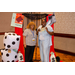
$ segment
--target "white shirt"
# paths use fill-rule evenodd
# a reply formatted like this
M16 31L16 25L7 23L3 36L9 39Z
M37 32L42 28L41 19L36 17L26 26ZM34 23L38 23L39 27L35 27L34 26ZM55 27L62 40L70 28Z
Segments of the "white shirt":
M47 41L45 42L49 42L49 46L53 45L52 44L52 40L51 35L45 30L47 29L43 29L43 31L41 31L38 33L39 37L39 39L40 41L45 40ZM48 31L53 32L53 30L51 26L49 25L44 26L48 28ZM37 28L41 30L42 29L42 25L41 25Z

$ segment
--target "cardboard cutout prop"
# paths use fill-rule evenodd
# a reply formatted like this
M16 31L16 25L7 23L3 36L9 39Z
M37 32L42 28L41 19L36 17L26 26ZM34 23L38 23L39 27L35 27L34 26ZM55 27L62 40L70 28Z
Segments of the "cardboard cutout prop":
M23 21L24 17L23 15L16 13L18 14L14 13L13 13L12 17L11 26L22 28Z

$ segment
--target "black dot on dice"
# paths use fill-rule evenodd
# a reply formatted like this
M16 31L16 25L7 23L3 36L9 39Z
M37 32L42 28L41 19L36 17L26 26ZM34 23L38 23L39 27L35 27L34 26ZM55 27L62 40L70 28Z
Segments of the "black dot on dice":
M8 45L6 46L9 48L12 46Z
M9 62L11 61L6 61Z
M6 49L1 49L4 50Z
M1 54L2 55L3 55L2 51Z
M5 36L5 39L7 39L7 36Z
M17 41L19 41L19 38L16 38Z
M13 35L15 35L14 33Z
M11 61L14 62L14 60Z
M15 55L15 58L17 58L17 55Z
M2 62L4 62L3 59Z
M5 42L4 45L5 46L6 46Z
M9 35L11 35L10 32Z
M5 49L6 52L8 49Z
M14 45L15 43L13 40L12 44Z
M6 56L8 57L9 55L7 52Z

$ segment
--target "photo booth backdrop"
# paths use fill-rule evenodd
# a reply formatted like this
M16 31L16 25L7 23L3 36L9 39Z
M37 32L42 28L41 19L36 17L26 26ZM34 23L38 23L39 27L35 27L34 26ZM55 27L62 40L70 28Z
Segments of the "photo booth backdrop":
M75 24L74 26L75 22L75 12L55 12L56 20L57 21L54 25L54 33L60 33L67 34L71 34L75 35ZM14 32L15 31L14 27L11 27L10 25L11 23L12 13L15 13L13 12L0 12L0 49L3 48L4 48L3 43L3 38L4 34L2 33L6 32L10 32L8 31ZM67 38L64 37L54 36L54 48L57 49L61 50L75 53L75 47L74 49L75 39L73 38L69 38L65 37ZM31 20L30 20L25 17L24 20L24 26L23 31L25 29L27 25ZM45 13L50 14L52 14L52 12L31 12L34 14L38 13L41 14ZM41 24L41 20L37 20L39 21L33 21L36 23L37 27ZM15 12L17 13L25 13L23 12ZM24 12L27 13L31 13L29 12Z

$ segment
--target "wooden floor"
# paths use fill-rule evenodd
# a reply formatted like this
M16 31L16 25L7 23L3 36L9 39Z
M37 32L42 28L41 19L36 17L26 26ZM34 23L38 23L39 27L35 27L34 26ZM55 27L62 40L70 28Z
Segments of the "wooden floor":
M75 62L75 56L69 55L68 54L60 53L60 52L55 52L56 53L56 56L59 56L61 61L62 60L63 62ZM40 61L40 51L39 51L39 48L37 48L37 50L36 50L36 47L34 52L33 59L34 62L42 62ZM36 52L36 51L38 51Z

